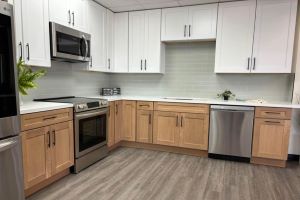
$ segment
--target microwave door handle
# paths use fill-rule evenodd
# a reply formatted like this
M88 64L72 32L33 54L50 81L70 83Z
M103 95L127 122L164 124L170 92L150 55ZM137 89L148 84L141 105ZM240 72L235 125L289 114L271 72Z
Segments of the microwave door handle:
M84 56L84 60L86 60L88 53L88 44L86 39L84 35L82 35L82 39L84 40L85 44L86 51Z

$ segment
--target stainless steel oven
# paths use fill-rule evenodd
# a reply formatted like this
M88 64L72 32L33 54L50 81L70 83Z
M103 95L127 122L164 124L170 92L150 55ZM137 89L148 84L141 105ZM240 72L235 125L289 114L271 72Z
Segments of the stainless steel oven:
M104 108L102 109L98 109L79 113L75 113L75 153L76 159L94 150L103 146L107 145L107 132L108 122L107 118L108 112L108 108Z
M90 60L91 35L71 28L52 22L50 22L51 56L51 58L54 60L72 62L89 62Z

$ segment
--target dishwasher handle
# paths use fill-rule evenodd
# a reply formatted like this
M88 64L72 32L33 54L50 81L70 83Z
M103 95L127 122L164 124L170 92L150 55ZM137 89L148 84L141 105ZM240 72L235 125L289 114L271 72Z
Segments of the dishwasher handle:
M233 106L217 105L211 105L211 110L214 111L226 111L230 112L231 111L236 112L234 111L238 112L253 111L254 111L254 107L242 106Z

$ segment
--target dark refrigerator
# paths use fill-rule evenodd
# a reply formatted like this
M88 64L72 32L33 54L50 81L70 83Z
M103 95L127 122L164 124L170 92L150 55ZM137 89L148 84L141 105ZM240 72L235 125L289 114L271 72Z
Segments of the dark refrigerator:
M13 22L13 7L6 2L0 1L0 200L20 200L24 199L23 173L22 162L21 142L20 135L20 122L17 84L16 79L17 79L16 66L14 55Z

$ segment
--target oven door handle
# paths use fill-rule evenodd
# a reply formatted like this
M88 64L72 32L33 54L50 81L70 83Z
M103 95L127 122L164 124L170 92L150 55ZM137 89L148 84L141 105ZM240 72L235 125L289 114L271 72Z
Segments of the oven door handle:
M81 113L75 114L75 118L78 119L82 119L90 117L98 116L99 115L108 114L108 108L104 109L100 111L95 112Z

